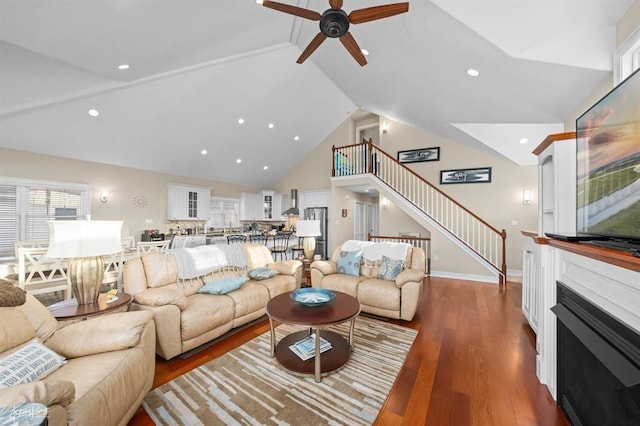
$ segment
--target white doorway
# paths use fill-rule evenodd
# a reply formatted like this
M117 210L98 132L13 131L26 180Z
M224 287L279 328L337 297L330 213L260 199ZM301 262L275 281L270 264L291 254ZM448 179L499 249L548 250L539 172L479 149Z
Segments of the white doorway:
M378 204L372 203L366 203L366 225L367 233L374 235L379 235L378 232L379 215Z
M374 203L367 203L360 201L354 201L354 239L359 240L366 241L369 233L376 236L378 232L378 205Z
M367 237L366 211L365 202L359 201L354 201L354 228L353 239L358 240L366 241Z

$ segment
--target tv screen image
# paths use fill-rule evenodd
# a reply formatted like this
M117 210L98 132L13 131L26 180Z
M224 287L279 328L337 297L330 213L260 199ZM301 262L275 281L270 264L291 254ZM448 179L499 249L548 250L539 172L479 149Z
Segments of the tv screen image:
M640 70L637 70L600 100L576 120L577 150L577 232L606 236L612 239L629 240L633 243L640 243Z

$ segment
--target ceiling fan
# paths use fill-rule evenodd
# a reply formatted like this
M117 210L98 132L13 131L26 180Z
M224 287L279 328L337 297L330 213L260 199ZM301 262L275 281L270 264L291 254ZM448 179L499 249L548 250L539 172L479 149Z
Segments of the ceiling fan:
M409 7L409 2L384 5L355 10L347 14L342 8L343 0L329 0L330 8L321 14L315 11L274 1L263 0L263 6L296 16L315 21L319 21L320 32L315 36L299 57L296 62L300 64L304 62L320 45L327 37L339 39L347 50L361 66L367 65L367 61L356 41L349 31L349 25L362 23L376 20L407 12Z

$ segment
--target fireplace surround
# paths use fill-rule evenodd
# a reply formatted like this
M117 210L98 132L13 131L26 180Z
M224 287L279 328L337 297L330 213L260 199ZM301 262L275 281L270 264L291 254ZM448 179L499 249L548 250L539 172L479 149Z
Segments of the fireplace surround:
M557 401L573 425L640 425L640 334L566 286L558 280L557 285L557 304L551 309L557 317Z

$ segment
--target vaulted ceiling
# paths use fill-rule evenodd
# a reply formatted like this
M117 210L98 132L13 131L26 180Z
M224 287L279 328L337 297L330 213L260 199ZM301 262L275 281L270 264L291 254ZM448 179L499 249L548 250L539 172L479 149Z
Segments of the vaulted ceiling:
M360 67L337 40L327 39L302 66L294 62L318 30L317 23L268 9L252 0L1 0L0 5L0 146L216 181L269 188L354 112L365 110L464 143L488 147L520 164L532 164L532 147L549 133L562 131L562 124L594 91L611 78L615 24L634 0L412 0L407 14L352 26L350 31L361 47L369 50L368 65ZM286 3L322 12L329 7L326 0L281 0ZM348 12L387 1L345 0L343 8ZM481 74L473 79L465 73L471 67ZM99 110L98 118L86 114L89 109ZM527 145L518 144L523 136L533 141Z

